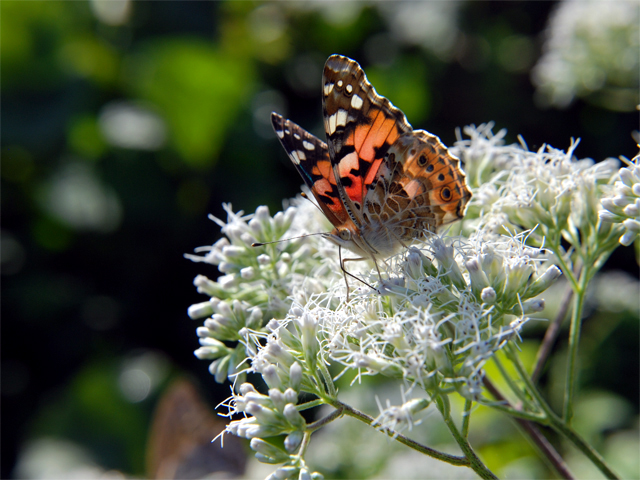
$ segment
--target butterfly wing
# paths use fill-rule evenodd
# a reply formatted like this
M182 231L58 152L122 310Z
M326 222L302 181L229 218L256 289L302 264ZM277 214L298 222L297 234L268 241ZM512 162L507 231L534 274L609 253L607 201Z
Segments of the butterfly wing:
M434 231L440 226L457 220L463 216L466 205L471 197L471 193L466 186L464 173L459 167L460 161L452 155L436 136L422 130L416 130L411 135L402 137L390 147L376 178L365 196L363 215L366 225L384 225L389 235L401 241L421 237L425 231ZM365 225L363 231L366 236L371 236Z
M236 478L243 475L247 458L243 443L237 437L227 436L224 440L224 450L219 442L212 442L213 438L225 429L225 424L209 408L191 382L184 379L178 379L170 386L160 399L154 415L147 448L147 462L148 478L169 479L224 478Z
M344 224L350 220L341 200L332 167L327 145L319 139L288 119L285 119L277 113L272 113L271 118L273 127L282 145L296 168L311 191L328 220L336 227Z
M358 64L347 57L333 55L326 61L323 79L323 111L329 151L338 188L348 213L359 227L367 243L376 251L390 253L405 241L422 236L425 230L434 231L441 225L452 222L462 217L471 194L466 185L459 160L452 155L436 136L422 130L414 131L403 113L388 100L377 93Z
M356 224L363 225L362 208L367 189L373 182L388 150L401 135L410 133L412 129L403 113L391 104L389 100L377 94L374 88L368 81L364 72L356 62L344 56L333 55L326 61L323 77L323 108L325 129L328 141L328 147L338 187L348 211Z

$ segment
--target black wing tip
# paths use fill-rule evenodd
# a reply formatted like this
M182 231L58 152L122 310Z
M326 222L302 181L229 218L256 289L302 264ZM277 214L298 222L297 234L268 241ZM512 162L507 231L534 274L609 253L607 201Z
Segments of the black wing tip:
M339 54L331 54L325 63L325 68L329 68L338 71L343 69L342 66L346 64L354 67L355 65L355 70L363 70L359 63L355 60L349 57ZM340 66L340 68L333 67L335 66Z
M271 117L270 115L272 125L275 129L284 125L285 120L283 116L275 112L271 112Z

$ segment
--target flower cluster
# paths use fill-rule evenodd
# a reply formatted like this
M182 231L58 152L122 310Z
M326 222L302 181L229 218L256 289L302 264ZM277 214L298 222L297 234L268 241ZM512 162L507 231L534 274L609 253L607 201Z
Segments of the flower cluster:
M321 290L322 286L313 280L312 271L319 266L318 258L324 257L314 243L300 238L276 243L284 238L298 236L301 227L293 225L294 218L313 218L313 209L300 202L295 202L300 205L293 205L271 217L266 206L259 207L254 214L244 216L242 211L234 213L230 205L223 205L228 215L226 223L213 216L209 217L219 225L224 236L212 245L196 249L196 253L204 252L205 256L185 255L189 259L214 265L222 275L214 281L202 276L197 276L194 282L199 292L221 299L240 299L263 309L266 319L276 316L282 317L290 307L286 299L300 289L311 292ZM197 315L189 315L193 318L203 318ZM299 216L297 212L306 207Z
M485 172L482 179L484 183L478 186L467 210L464 233L470 235L479 228L496 233L517 232L525 230L532 230L527 243L542 246L546 244L557 255L561 254L560 241L565 240L577 249L596 246L596 250L611 250L612 227L598 223L600 204L610 179L619 166L619 160L610 158L596 164L592 159L577 160L573 154L578 142L572 142L567 152L544 145L537 151L529 151L525 144L505 145L500 134L492 136L490 126L466 127L465 134L470 138L458 140L454 151L465 160L468 170Z
M385 283L386 296L358 295L348 304L344 303L333 309L314 304L305 314L316 317L327 343L328 356L348 369L367 374L380 374L402 380L412 388L419 385L422 390L432 393L452 385L463 396L477 401L481 399L482 365L509 340L517 337L522 327L529 319L529 314L541 311L544 307L544 301L536 297L547 289L562 273L557 267L549 264L548 254L542 250L528 247L524 243L526 236L494 238L487 240L479 234L470 240L460 238L444 240L436 235L427 239L422 250L412 246L388 276L396 281Z
M298 400L298 392L293 388L287 388L283 391L277 388L271 388L267 395L259 394L251 384L245 383L239 387L239 394L233 396L229 404L229 415L243 413L251 416L230 422L225 431L244 438L250 439L250 446L259 461L270 464L284 464L266 478L273 480L296 478L302 480L310 479L322 480L322 475L316 472L310 472L301 456L296 454L300 449L305 437L306 421L296 407ZM291 369L292 382L300 381L301 375L300 364L294 363ZM263 439L281 435L285 436L282 446L269 442Z
M602 204L603 210L600 211L600 217L604 222L620 223L625 228L625 232L619 239L620 244L627 246L631 245L640 232L640 157L636 157L632 162L627 161L628 166L620 169L615 182L613 191L602 199Z
M272 478L314 478L303 458L313 426L308 426L299 411L321 403L341 408L335 383L342 376L354 382L366 375L380 375L398 382L402 390L402 405L386 405L372 424L394 435L402 428L415 426L418 415L453 392L467 400L484 403L485 364L500 350L519 340L524 326L545 308L541 296L564 272L573 284L573 255L578 251L585 265L596 265L612 251L620 234L612 224L599 222L598 210L602 219L626 226L625 241L631 242L637 233L640 175L637 162L621 170L613 192L602 200L616 168L615 161L576 160L573 155L576 142L566 152L545 146L533 153L524 144L504 145L504 130L492 135L491 124L467 127L453 150L466 163L473 195L459 236L430 234L391 259L379 259L378 269L359 261L360 271L350 264L350 273L363 280L348 293L335 246L315 235L276 243L267 243L303 234L327 231L326 222L310 202L297 200L272 217L264 206L251 215L235 213L227 206L227 223L215 218L225 237L188 258L217 266L223 275L215 281L199 275L194 283L209 299L189 308L190 318L205 320L197 330L201 346L195 356L210 361L210 370L218 382L230 379L236 389L227 403L229 415L244 414L244 418L232 421L226 431L250 439L252 448L261 462L282 464ZM247 374L260 374L269 392L261 394L245 381ZM308 404L298 403L301 393L316 398ZM565 252L560 242L571 244L572 249ZM266 440L278 436L282 441Z
M638 103L638 66L640 55L639 29L640 21L640 10L636 2L607 2L588 0L568 0L560 3L549 22L543 54L532 73L532 79L537 88L540 101L562 108L570 104L575 96L588 97L603 107L619 111L632 111Z

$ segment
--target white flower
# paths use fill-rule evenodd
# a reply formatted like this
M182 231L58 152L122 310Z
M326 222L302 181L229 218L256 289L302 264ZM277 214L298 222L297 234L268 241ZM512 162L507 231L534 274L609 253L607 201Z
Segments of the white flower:
M640 157L636 157L632 162L627 160L628 166L620 169L612 191L607 196L602 199L602 204L603 210L600 211L600 219L606 222L619 223L625 228L625 232L619 239L620 244L627 246L631 245L640 232Z
M547 31L547 38L543 47L544 53L532 72L532 79L537 88L538 98L542 104L549 104L562 108L570 104L575 96L587 97L608 109L619 111L632 111L638 103L640 43L640 7L637 2L580 0L567 0L561 2L550 19Z
M412 430L413 426L419 423L415 421L415 416L426 409L431 403L428 399L422 398L411 399L407 401L405 397L405 391L401 388L402 401L402 405L398 406L391 405L388 399L386 403L386 407L383 408L376 396L376 400L380 412L372 424L383 431L389 431L397 434L406 428Z
M470 201L465 220L465 232L470 235L476 229L502 234L523 229L536 229L531 239L542 245L544 235L557 238L561 235L568 235L578 242L580 236L575 229L588 229L597 223L598 206L604 184L608 182L618 165L617 160L610 159L597 163L590 159L577 160L573 155L578 142L572 142L567 152L544 145L536 152L529 151L524 141L517 145L504 145L498 135L492 136L489 126L482 125L478 128L468 127L463 131L470 139L456 142L456 153L465 160L470 171L478 171L477 175L483 182Z

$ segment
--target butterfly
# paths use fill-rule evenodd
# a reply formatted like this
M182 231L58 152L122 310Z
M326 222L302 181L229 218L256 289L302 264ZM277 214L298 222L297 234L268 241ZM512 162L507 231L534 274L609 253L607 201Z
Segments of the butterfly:
M376 259L388 258L428 232L435 232L437 228L462 218L471 195L458 159L445 147L438 137L423 130L413 130L403 113L386 98L378 94L357 62L345 56L331 55L325 63L322 81L322 101L326 143L275 112L271 114L272 125L281 143L324 214L335 228L322 236L328 240L357 254L358 258L342 259L340 249L340 264L347 280L344 261L371 259L380 273Z
M191 382L185 379L178 379L172 383L160 399L154 415L147 448L147 468L148 478L168 479L237 478L244 474L247 458L244 446L241 440L232 436L225 437L224 452L220 443L211 441L225 429L225 424L212 412Z

